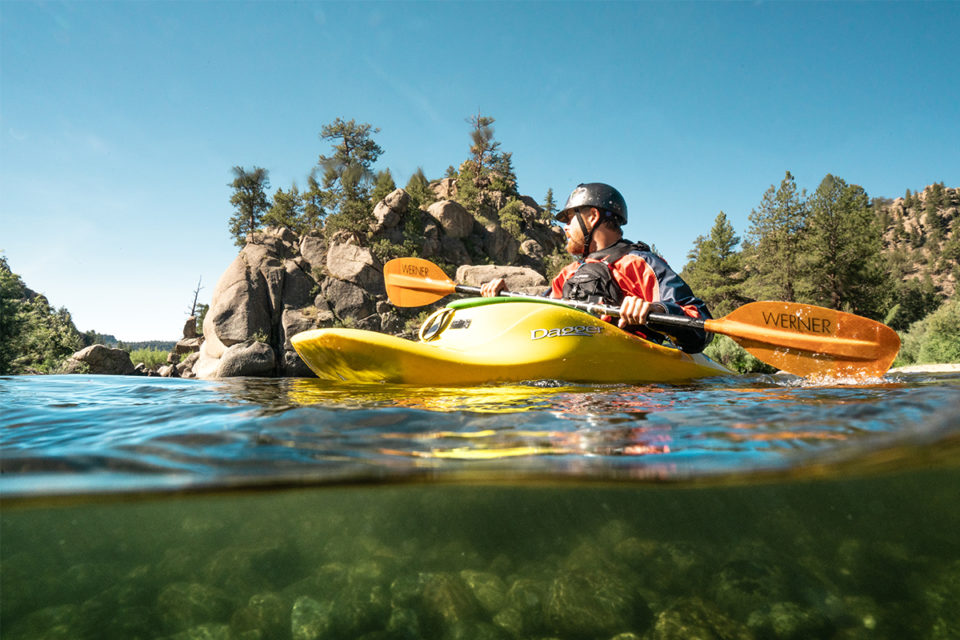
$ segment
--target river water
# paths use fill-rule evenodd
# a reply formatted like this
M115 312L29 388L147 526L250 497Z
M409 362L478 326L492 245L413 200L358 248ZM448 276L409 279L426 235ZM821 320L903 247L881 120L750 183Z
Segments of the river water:
M837 638L960 638L960 374L894 374L868 383L816 385L789 376L734 376L684 385L606 386L537 384L466 388L343 385L302 379L237 379L209 381L97 376L0 377L0 633L4 638L429 639Z

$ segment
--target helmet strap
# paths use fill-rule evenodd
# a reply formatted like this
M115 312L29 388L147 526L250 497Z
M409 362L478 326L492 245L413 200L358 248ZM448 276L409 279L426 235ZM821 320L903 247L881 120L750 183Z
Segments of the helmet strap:
M592 243L592 238L599 222L592 228L588 230L585 222L580 212L578 210L575 215L582 232L584 239L584 244L581 256L578 260L582 264L591 252L590 247Z

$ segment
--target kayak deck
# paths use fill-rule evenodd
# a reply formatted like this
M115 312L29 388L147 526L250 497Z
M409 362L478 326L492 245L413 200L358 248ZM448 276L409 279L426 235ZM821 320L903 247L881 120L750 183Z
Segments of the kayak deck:
M606 383L629 382L678 382L731 373L708 358L651 343L588 314L570 308L521 299L508 304L485 304L470 300L446 307L426 321L419 342L370 331L351 329L315 329L298 334L290 340L300 356L321 379L361 382L456 385L543 380Z

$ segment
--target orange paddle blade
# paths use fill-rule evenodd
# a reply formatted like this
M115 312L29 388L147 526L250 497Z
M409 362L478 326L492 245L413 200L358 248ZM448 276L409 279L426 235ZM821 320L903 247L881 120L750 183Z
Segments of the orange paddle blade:
M852 314L815 306L796 303L764 301L748 303L720 319L705 320L705 330L730 336L757 358L782 370L802 376L845 377L880 377L888 370L899 350L900 340L895 331L881 323Z
M456 291L456 284L436 265L426 260L418 258L397 258L387 262L384 267L384 278L387 295L391 303L399 307L414 307L428 305Z

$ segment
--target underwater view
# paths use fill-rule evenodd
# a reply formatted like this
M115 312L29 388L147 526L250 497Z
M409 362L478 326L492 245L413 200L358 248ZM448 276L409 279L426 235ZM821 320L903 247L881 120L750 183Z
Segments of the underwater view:
M892 373L868 383L817 385L789 376L734 376L683 385L571 385L548 383L466 388L336 384L304 379L235 379L208 381L100 376L24 376L0 378L0 497L0 629L4 638L333 639L614 639L959 638L960 629L960 373Z

